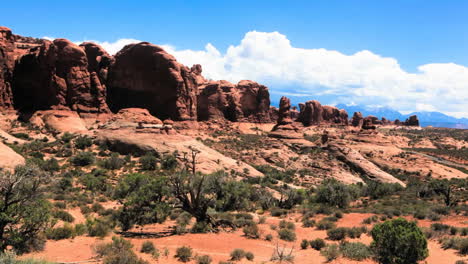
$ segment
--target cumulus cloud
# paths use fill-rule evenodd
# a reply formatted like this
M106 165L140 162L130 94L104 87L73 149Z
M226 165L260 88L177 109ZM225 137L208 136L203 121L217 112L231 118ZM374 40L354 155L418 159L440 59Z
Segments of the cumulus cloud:
M175 56L177 60L186 65L201 64L203 68L203 75L210 79L222 79L236 82L245 79L251 79L268 85L272 94L292 95L302 97L306 100L317 98L327 98L328 103L346 103L387 106L403 112L418 111L438 111L462 117L468 117L468 67L451 63L432 63L419 66L416 72L412 73L403 70L395 58L384 57L367 50L348 55L338 51L323 49L306 49L294 47L286 36L277 32L262 32L252 31L247 33L238 45L232 45L223 53L209 42L203 50L181 50L169 45L162 45L167 51ZM125 45L139 41L131 39L121 39L114 43L98 42L111 53L115 53Z

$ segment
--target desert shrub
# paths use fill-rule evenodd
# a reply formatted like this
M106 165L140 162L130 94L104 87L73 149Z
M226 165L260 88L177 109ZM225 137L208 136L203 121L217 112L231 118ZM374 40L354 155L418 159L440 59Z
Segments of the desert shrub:
M86 136L78 136L74 141L75 147L79 149L83 150L91 146L92 146L92 139Z
M435 206L437 207L433 207L432 210L435 213L441 215L449 215L450 213L450 208L446 206Z
M280 221L279 226L279 227L283 229L283 228L293 230L295 230L295 224L292 222L290 222L284 220Z
M323 221L336 222L338 221L338 218L335 216L329 216L325 217L322 219Z
M258 224L264 224L266 221L266 217L264 216L260 216L258 219Z
M316 223L315 220L309 219L303 219L302 224L303 222L303 227L309 228L307 227L313 227L315 224Z
M316 228L319 230L327 230L335 227L337 225L334 223L329 221L321 220L316 224Z
M434 223L432 224L431 225L431 229L435 231L441 231L445 232L449 230L450 228L450 226L445 224L439 223Z
M391 263L400 264L415 263L428 257L427 241L423 233L416 224L415 222L410 222L402 218L397 219L389 220L383 223L375 225L371 232L373 240L371 247L375 253L377 260L382 263ZM389 245L393 245L390 248Z
M122 238L118 237L113 237L111 243L100 244L95 247L95 251L98 257L102 257L102 263L105 264L147 264L149 263L137 257L137 255L132 251L133 246L130 242Z
M366 232L366 228L364 227L353 227L351 228L347 228L347 236L351 238L360 238L361 234Z
M125 160L121 158L120 158L118 153L112 153L110 157L104 160L101 165L104 168L110 170L116 170L122 168L125 163Z
M348 242L346 243L342 243L340 246L340 250L343 256L343 257L354 260L361 261L365 259L369 258L372 256L372 252L368 246L362 243L358 242Z
M208 255L203 255L201 256L197 256L196 259L196 263L199 264L211 264L212 262L212 258Z
M338 211L337 213L336 211L334 216L339 219L341 219L343 217L343 213Z
M309 245L309 244L308 240L304 239L302 240L300 245L302 249L307 249Z
M257 224L253 223L253 224L246 226L243 229L244 236L254 239L258 239L260 236L259 228L258 228Z
M329 262L338 258L340 255L341 254L338 245L334 244L330 244L325 247L320 251L320 255L324 256L328 262Z
M458 233L459 229L456 227L452 227L454 226L450 227L450 234L452 235L456 235Z
M234 261L239 261L243 259L245 257L246 253L243 249L234 249L230 254L231 260Z
M288 211L285 209L278 208L275 208L271 209L271 215L275 217L280 217L286 215L287 215Z
M66 209L67 206L65 202L59 201L60 202L55 202L54 205L54 207L61 209Z
M102 219L94 219L96 220L87 219L86 224L89 236L96 237L104 237L108 235L111 231L112 229L111 224L106 221Z
M54 228L48 229L46 232L46 236L48 239L55 240L59 240L66 239L74 237L74 229L71 225L67 224L63 225L65 226Z
M30 138L29 134L25 133L12 133L11 135L15 137L20 139L29 140Z
M267 234L265 237L265 240L270 241L272 241L273 237L271 234Z
M74 232L76 236L84 235L87 231L87 228L85 224L76 224L74 228Z
M250 261L253 261L254 259L254 254L251 252L246 252L245 254L245 258Z
M450 237L452 238L446 238L441 240L441 247L444 249L453 249L457 250L459 254L463 255L467 255L468 253L468 238L454 237Z
M40 167L44 170L47 171L52 172L61 170L60 169L60 165L58 163L57 159L53 158L49 158L51 159L46 160L42 163Z
M432 221L439 221L441 218L442 217L438 214L434 213L429 213L427 216L428 219Z
M52 216L65 222L69 222L70 223L74 222L75 219L74 218L71 214L65 211L61 210L57 210L57 211L52 212Z
M157 166L157 158L151 153L147 153L139 159L141 169L147 171L149 171L156 170Z
M153 254L156 250L155 246L154 246L153 242L149 241L145 241L145 243L144 241L140 250L141 253Z
M95 161L95 157L93 153L89 152L79 152L79 153L70 159L71 163L76 166L85 166L93 164Z
M311 240L309 243L311 247L312 248L316 250L320 250L326 246L326 244L325 240L324 240L320 238L316 238L318 239Z
M192 248L187 246L185 246L177 248L175 257L180 261L183 262L189 262L192 258L193 252Z
M171 170L176 168L178 163L175 155L164 155L161 161L161 168L165 170Z
M427 212L428 211L419 209L413 214L414 218L416 218L420 220L422 220L426 218L427 216Z
M346 237L347 231L347 229L342 227L337 227L339 228L334 228L327 230L327 233L328 239L333 240L342 240Z
M370 217L369 217L365 219L364 219L362 223L365 224L370 224L378 221L378 217L375 215Z
M295 241L296 239L296 235L294 231L290 229L283 228L278 231L279 238L286 241Z
M326 204L331 206L335 206L341 208L347 207L349 203L353 198L349 188L346 185L335 180L326 180L317 188L316 201L320 203Z

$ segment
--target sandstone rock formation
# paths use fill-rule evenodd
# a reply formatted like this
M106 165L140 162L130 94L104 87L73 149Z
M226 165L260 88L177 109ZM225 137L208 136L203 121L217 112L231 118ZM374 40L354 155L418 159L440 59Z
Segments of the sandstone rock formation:
M25 160L21 155L17 153L12 149L4 144L0 142L0 168L5 169L13 170L16 166L25 164Z
M304 137L299 133L297 133L298 129L297 127L293 125L293 121L291 117L291 104L289 98L283 96L280 100L280 107L278 111L278 117L276 125L273 127L272 132L268 135L271 137L291 139L298 139Z
M277 123L278 126L291 124L293 121L291 118L291 106L290 99L284 96L280 98L280 107L279 107Z
M4 27L0 27L0 109L13 109L13 99L11 87L12 78L14 63L14 37L10 29Z
M308 101L302 104L299 104L300 110L298 121L303 123L304 126L319 125L325 123L331 124L335 124L348 125L348 113L344 110L339 110L338 108L330 106L322 106L317 100L311 100L313 101Z
M226 119L235 122L239 121L260 122L270 122L270 105L269 92L267 87L252 81L243 80L236 85L226 81L214 81L208 82L201 86L198 98L198 120L203 121L217 119Z
M204 173L212 173L221 170L229 171L233 170L239 173L247 173L247 176L256 177L263 176L263 174L251 166L241 161L238 161L224 155L213 149L208 147L196 139L187 136L179 135L159 135L156 137L150 133L135 133L129 130L121 129L112 131L102 130L98 132L98 140L108 145L111 150L124 154L133 153L142 155L148 152L152 152L156 151L161 154L171 154L175 151L182 155L183 152L190 153L191 148L201 151L197 157L197 171Z
M357 151L346 146L332 143L330 143L329 148L336 157L350 166L352 169L371 180L387 183L397 183L403 186L407 186L403 182L382 170L373 163L365 158Z
M419 121L417 116L415 115L410 116L407 120L406 118L406 121L404 123L404 125L409 126L419 126Z
M57 39L52 42L46 41L40 46L32 49L20 58L15 67L13 77L13 91L15 107L21 111L31 111L53 109L70 109L82 113L107 113L109 110L105 101L105 87L103 87L97 77L97 73L88 71L88 61L86 53L83 49L69 41L64 39Z
M354 112L351 122L352 126L357 127L362 127L364 118L363 117L362 113L360 112Z
M85 123L75 111L65 110L44 110L40 111L37 111L30 117L29 122L34 125L41 128L45 128L56 133L62 133L66 132L73 133L86 133L88 130Z
M108 104L114 112L124 108L130 108L134 107L148 109L150 113L161 119L170 118L174 120L195 120L197 117L197 86L195 74L188 68L178 63L174 57L166 52L160 47L146 42L142 42L137 44L131 44L126 46L115 55L115 62L110 68L107 84L108 92Z

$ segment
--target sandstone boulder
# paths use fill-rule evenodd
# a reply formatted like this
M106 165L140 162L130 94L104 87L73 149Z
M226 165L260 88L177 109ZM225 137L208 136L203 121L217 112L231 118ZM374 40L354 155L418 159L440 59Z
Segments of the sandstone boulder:
M73 133L84 133L88 131L85 123L75 111L65 110L44 110L40 111L36 111L28 120L31 124L41 128L45 128L53 132L58 133L62 133L66 132Z
M195 120L197 116L196 102L197 90L196 75L188 68L178 63L174 57L166 52L160 47L146 42L142 42L137 44L131 44L126 46L115 55L115 62L111 65L107 82L108 96L108 104L114 112L124 108L141 108L148 109L151 114L161 119L170 118L174 120Z
M13 76L13 92L15 103L15 107L21 111L31 111L53 109L70 109L79 113L107 113L109 110L105 101L105 89L101 84L97 74L88 72L88 62L86 53L82 48L67 40L63 39L56 39L52 42L46 41L40 46L32 49L26 54L22 56L16 64Z
M25 160L21 155L17 153L12 149L4 144L0 142L0 169L4 169L11 170L15 168L16 166L25 164Z
M198 97L198 120L203 121L219 119L226 119L235 122L241 121L246 122L257 122L262 123L271 122L270 113L270 105L269 92L267 87L252 81L241 81L236 85L226 81L212 81L200 86L200 91Z
M352 126L357 127L362 127L364 118L363 117L362 113L360 112L354 112L351 122Z
M303 104L299 104L300 110L298 121L303 123L304 126L318 125L323 124L333 124L348 125L348 113L344 110L339 110L338 108L330 106L322 106L317 100L308 101Z
M419 121L417 116L415 115L410 116L407 120L406 118L406 121L404 123L404 125L409 126L419 126Z
M0 109L13 109L13 97L11 87L13 70L14 66L14 52L15 46L14 41L14 37L10 29L4 27L0 27Z

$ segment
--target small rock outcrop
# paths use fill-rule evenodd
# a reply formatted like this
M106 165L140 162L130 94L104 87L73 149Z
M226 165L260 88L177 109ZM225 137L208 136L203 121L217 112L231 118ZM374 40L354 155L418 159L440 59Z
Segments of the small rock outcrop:
M56 39L52 42L48 41L44 41L42 45L31 49L28 53L24 54L17 62L14 70L13 79L13 91L15 108L21 111L31 111L53 109L70 109L79 113L108 113L109 110L105 101L105 88L101 83L96 73L88 71L88 61L86 53L82 48L65 39Z
M14 63L14 51L15 47L14 40L14 36L9 28L4 27L0 27L0 109L13 109L13 98L11 86Z
M313 100L300 104L299 103L300 111L298 118L298 121L303 123L304 126L318 125L326 123L327 124L333 124L348 125L348 113L344 110L339 110L338 108L330 106L322 106L317 100Z
M351 122L352 126L357 127L362 127L364 119L362 113L360 112L354 112L353 116L351 120Z
M241 121L266 123L271 121L270 114L270 105L269 92L267 87L252 81L241 81L235 85L227 81L210 81L200 86L198 98L198 120L203 121L219 119L226 119L235 122Z
M406 122L405 120L404 125L409 126L417 126L421 125L419 123L418 117L415 115L413 115L406 119Z
M126 46L115 55L115 62L110 66L107 84L108 91L107 96L109 106L115 112L124 108L141 108L148 109L151 114L161 119L165 119L170 118L174 120L196 120L197 116L197 90L196 75L187 67L177 62L175 58L160 47L146 42L142 42L137 44L131 44Z
M276 125L274 126L272 130L269 134L270 137L290 139L296 139L304 137L299 133L298 134L298 129L293 123L291 116L291 104L289 98L283 96L280 100L280 106L278 112L278 117Z

